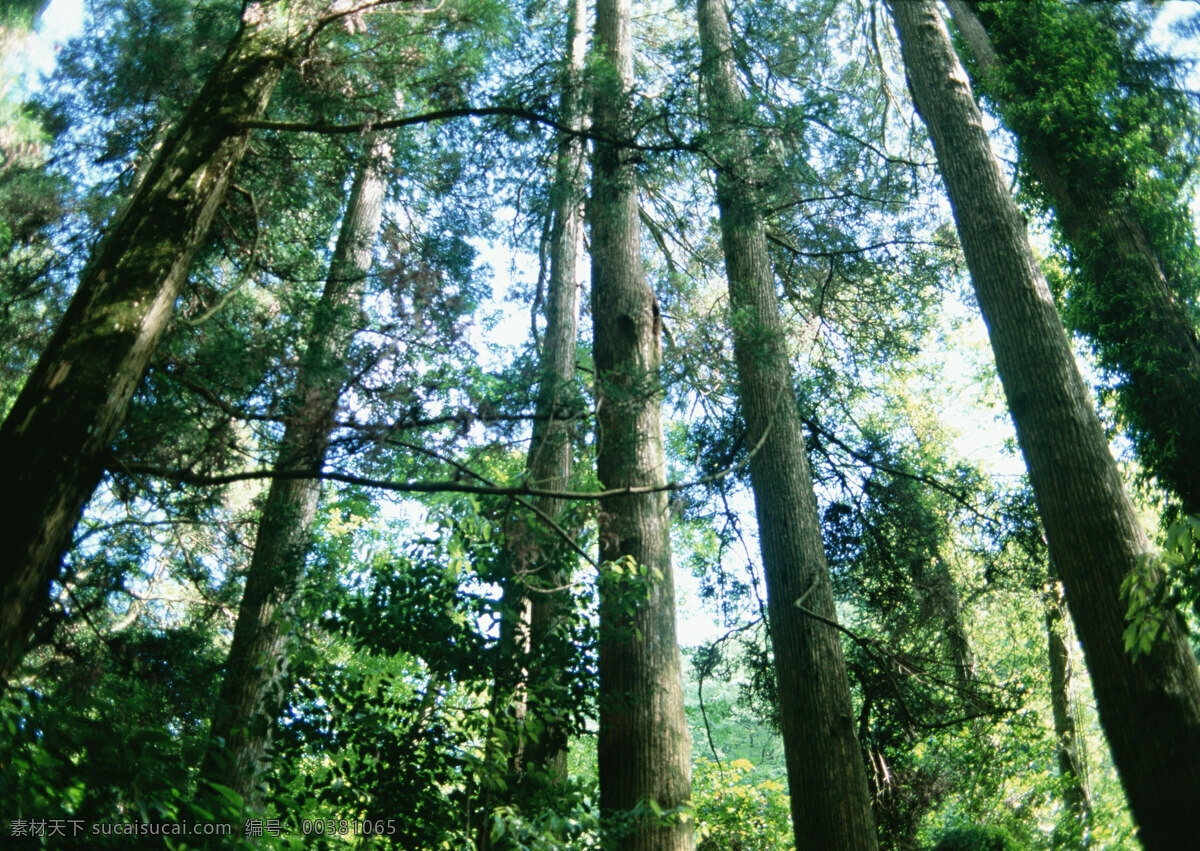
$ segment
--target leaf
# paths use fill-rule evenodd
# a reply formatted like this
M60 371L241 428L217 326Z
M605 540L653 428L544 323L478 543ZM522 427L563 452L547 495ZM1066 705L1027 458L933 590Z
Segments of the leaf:
M208 785L233 804L236 808L240 809L244 807L244 800L241 795L231 788L221 784L210 781L208 781Z

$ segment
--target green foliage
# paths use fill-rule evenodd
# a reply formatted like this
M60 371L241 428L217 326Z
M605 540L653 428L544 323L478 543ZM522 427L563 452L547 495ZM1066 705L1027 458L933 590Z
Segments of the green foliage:
M846 648L847 665L860 700L858 736L866 753L879 833L886 847L903 848L952 801L959 806L978 806L996 791L976 786L969 802L955 799L956 778L970 775L975 758L958 738L982 733L983 725L998 725L1022 700L1016 690L988 680L1000 672L981 663L974 646L980 606L968 609L963 601L969 589L962 582L973 573L968 542L955 535L954 520L965 501L979 499L980 476L966 465L951 470L928 441L921 451L901 449L885 434L866 434L857 455L871 465L859 491L827 505L822 519L835 589L854 614L843 619L861 638ZM932 487L930 482L946 482L950 487Z
M45 676L58 667L55 661L43 668L40 689L11 689L0 709L0 721L5 731L0 749L0 805L7 819L55 819L80 821L88 831L95 824L119 822L177 822L204 815L198 811L190 773L206 743L206 721L219 661L211 646L211 636L186 629L158 633L134 630L113 634L103 643L81 636L62 647L75 658L59 680ZM90 841L88 847L115 848L161 847L156 840L109 835ZM53 847L54 839L45 835L20 840L6 847Z
M1194 340L1196 319L1194 300L1200 261L1190 206L1200 114L1184 80L1185 65L1165 55L1149 40L1150 6L1138 4L1061 3L1038 0L1025 3L979 3L979 9L1002 63L997 72L976 79L980 90L991 101L1017 138L1022 192L1041 211L1053 211L1056 239L1069 258L1068 269L1052 278L1059 288L1064 323L1087 339L1108 379L1098 391L1114 401L1120 427L1131 437L1144 471L1181 496L1188 509L1197 498L1198 483L1189 436L1190 424L1172 416L1181 387L1180 380L1191 372L1189 355L1174 343L1164 347L1157 328L1181 324L1174 332Z
M565 847L586 851L601 848L599 822L596 803L597 793L592 784L581 784L577 780L565 789L559 790L558 800L541 802L541 807L527 805L524 810L511 806L499 806L492 811L490 838L494 848L510 851L556 851Z
M778 727L779 723L772 658L764 652L765 630L761 622L695 649L685 649L685 705L692 737L694 760L708 759L719 762L744 761L755 765L755 772L746 780L785 780L784 754Z
M67 213L69 194L68 181L47 163L50 134L44 129L41 112L28 101L32 72L20 67L21 51L29 36L34 15L43 4L22 0L0 9L0 338L3 354L0 363L0 416L6 414L36 356L48 338L62 293L63 254L53 239Z
M1171 523L1168 527L1162 549L1144 554L1139 559L1137 567L1127 576L1121 587L1121 594L1128 606L1125 617L1128 624L1124 633L1125 649L1135 659L1150 652L1167 622L1172 621L1179 625L1187 625L1177 614L1178 607L1191 606L1194 610L1200 602L1200 562L1197 545L1200 541L1200 517L1188 515Z
M644 602L650 597L656 584L662 581L662 575L659 568L641 564L632 555L626 555L614 560L605 562L600 565L599 584L609 590L607 597L612 611L617 616L615 626L625 621L632 621Z
M693 784L693 806L695 811L698 851L781 851L795 847L786 784L773 779L755 779L754 765L748 759L737 759L723 765L701 757L694 763Z
M0 338L5 356L0 362L0 415L6 414L21 387L35 355L47 341L62 297L61 265L64 258L53 247L53 234L64 215L67 196L66 180L50 172L38 156L28 161L21 158L0 169Z
M398 554L381 539L370 563L347 579L331 572L308 590L304 618L322 624L296 660L298 684L280 728L279 794L271 806L289 818L390 820L392 833L373 842L385 848L458 848L470 842L475 818L488 819L499 849L591 848L597 843L594 781L576 778L550 792L538 783L516 791L508 802L467 819L485 789L503 789L508 776L504 765L489 762L489 743L519 735L535 739L541 733L533 724L517 730L496 722L493 686L504 679L507 662L481 625L498 620L501 606L486 596L480 579L495 574L495 562L507 556L504 537L478 500L468 499L437 508L425 537ZM553 700L569 731L581 730L594 683L594 671L580 664L576 646L593 640L568 621L559 657L552 642L540 662L555 670L555 693L545 693L535 677L530 688L543 700ZM327 534L355 525L352 501L328 522Z
M470 794L472 770L479 762L485 719L478 713L491 673L489 656L474 623L484 610L483 601L460 588L467 576L447 564L441 538L433 538L402 555L381 553L346 585L334 575L308 590L303 618L316 620L324 613L323 629L315 633L295 661L297 684L279 731L278 796L272 806L292 823L326 819L391 820L391 832L371 842L395 848L437 848L462 836L459 816ZM325 837L316 843L336 845L336 838Z
M935 847L934 851L1025 851L1026 846L1018 842L1003 828L992 825L981 825L956 828L946 833Z

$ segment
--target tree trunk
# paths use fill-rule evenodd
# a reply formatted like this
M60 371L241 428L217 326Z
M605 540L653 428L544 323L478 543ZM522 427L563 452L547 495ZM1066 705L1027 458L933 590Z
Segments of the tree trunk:
M831 622L837 617L804 442L757 189L756 163L751 161L749 140L739 122L749 113L735 75L729 24L723 0L699 0L698 13L707 122L717 147L717 197L728 282L739 393L746 421L748 444L755 449L750 464L763 561L793 822L797 846L830 849L874 849L878 847L862 752L856 734L847 674L838 631L796 607L800 604Z
M1090 802L1085 783L1086 770L1078 744L1076 725L1071 709L1070 685L1071 681L1070 658L1065 638L1062 614L1063 602L1057 579L1051 570L1050 581L1045 596L1046 609L1045 616L1050 674L1051 702L1065 815L1069 836L1079 836L1081 823L1087 818L1090 810Z
M287 671L296 607L302 587L321 481L312 479L273 478L252 556L222 686L213 717L212 736L220 750L210 751L205 769L209 777L237 791L249 805L256 806L274 724L290 686ZM380 223L386 189L384 174L390 154L387 144L376 138L366 153L355 178L321 298L316 307L308 346L300 365L275 466L279 470L321 468L324 463L340 397L347 377L347 361Z
M552 193L552 225L549 250L550 272L545 313L547 321L540 366L541 373L534 426L527 464L528 479L534 487L565 490L570 479L573 453L571 420L561 417L579 397L575 384L575 363L579 306L578 255L582 242L582 206L585 171L584 148L580 139L564 138L556 162L555 184ZM543 555L549 563L531 576L533 593L525 596L521 609L527 612L529 645L525 649L526 656L545 657L549 646L563 643L558 631L570 615L571 594L562 588L570 581L570 572L559 567L565 558L575 557L560 544ZM571 0L567 26L567 79L561 100L560 122L571 128L581 128L583 121L580 82L586 56L586 0ZM549 703L540 707L537 693L530 695L529 710L539 715L543 730L535 741L529 742L523 759L529 766L543 769L560 782L566 779L567 731L555 721L554 708ZM534 502L548 516L558 519L564 507L561 500L542 497ZM531 677L535 681L557 680L558 673L532 661Z
M1200 513L1200 343L1186 306L1174 295L1145 228L1135 214L1115 198L1063 179L1073 170L1060 160L1064 154L1032 124L1013 128L1030 169L1052 203L1058 223L1096 293L1085 298L1086 323L1076 329L1095 343L1107 368L1118 370L1125 378L1121 388L1134 438L1146 467L1180 497L1188 514ZM1001 61L982 22L964 0L946 1L984 79L1001 70ZM1106 173L1110 164L1099 158L1090 164L1093 171ZM1001 98L1001 106L1011 106L1015 97ZM1050 79L1055 69L1046 67L1043 74Z
M568 731L555 704L563 685L561 653L567 643L561 631L569 617L572 598L566 587L571 578L563 560L576 557L560 544L536 552L534 565L523 570L516 556L504 586L500 643L506 668L496 678L493 724L515 723L515 736L490 739L493 766L502 757L508 764L506 787L511 792L536 777L555 785L566 781ZM579 304L578 255L581 244L585 165L583 142L579 138L563 137L557 156L551 196L548 282L545 307L546 325L540 360L540 375L534 422L525 474L531 486L552 490L566 490L573 469L572 420L563 415L579 397L575 383ZM586 0L570 0L566 30L565 82L560 101L559 123L579 130L583 123L581 81L586 55ZM481 806L485 813L475 845L481 851L491 849L491 822L485 815L494 807L492 789L484 790ZM535 497L532 502L545 516L558 520L564 506L562 499ZM538 732L530 734L527 729L532 719Z
M690 797L690 739L684 712L680 658L676 640L666 492L607 497L600 504L599 534L601 559L599 669L600 676L598 761L602 811L609 837L630 851L690 851L694 846L692 821L649 815L627 824L621 817L640 805L667 810L686 805ZM597 140L593 157L593 190L588 212L592 239L592 284L598 475L604 489L666 484L661 414L661 319L657 301L646 281L641 255L636 177L629 148ZM597 63L594 102L595 125L600 139L628 138L632 68L629 0L598 0L594 41Z
M0 430L0 465L6 481L0 511L4 521L0 578L4 591L0 607L0 679L8 679L21 659L34 626L49 604L49 591L84 505L100 481L106 457L124 419L127 406L174 311L176 299L227 190L233 170L246 150L249 134L234 125L262 114L301 27L310 27L323 4L310 0L300 3L255 3L247 7L238 34L173 134L163 146L131 201L103 238L83 272L76 294Z
M954 578L951 574L948 564L938 555L924 577L931 606L936 609L936 618L940 620L947 654L954 667L954 682L960 698L967 710L985 708L976 690L976 664L964 621L962 603Z
M1200 671L1176 617L1169 618L1154 649L1134 662L1123 647L1124 607L1119 586L1148 548L1085 386L1079 374L1050 293L1029 248L1024 225L993 156L971 88L933 1L890 2L914 99L930 131L981 311L987 324L999 374L1025 459L1053 558L1059 572L1092 678L1099 712L1143 842L1151 848L1185 848L1194 838L1193 802L1200 799Z

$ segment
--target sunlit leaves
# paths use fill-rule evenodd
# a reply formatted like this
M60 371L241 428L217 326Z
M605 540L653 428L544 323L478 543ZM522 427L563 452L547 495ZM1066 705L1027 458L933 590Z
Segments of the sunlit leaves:
M1168 527L1162 549L1144 554L1139 560L1138 567L1127 576L1121 587L1121 594L1128 606L1125 616L1127 626L1124 634L1125 648L1135 659L1150 652L1169 621L1182 625L1186 623L1178 615L1177 606L1195 606L1200 599L1200 561L1197 557L1197 543L1200 539L1200 518L1190 515L1173 522Z

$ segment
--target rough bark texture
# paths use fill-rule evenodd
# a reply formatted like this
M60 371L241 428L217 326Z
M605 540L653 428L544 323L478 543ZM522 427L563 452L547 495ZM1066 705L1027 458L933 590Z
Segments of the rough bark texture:
M873 849L878 848L862 753L856 734L847 674L838 631L798 608L797 603L831 621L837 617L795 395L772 265L758 201L757 179L747 136L739 120L748 113L735 73L729 24L723 0L699 0L698 13L707 122L717 146L717 196L729 289L738 385L752 454L750 468L760 535L796 846L829 849Z
M1052 574L1051 582L1045 595L1046 610L1045 621L1048 645L1052 713L1057 744L1057 752L1066 817L1076 823L1083 821L1089 813L1090 803L1085 784L1086 771L1078 744L1075 720L1072 712L1070 692L1071 676L1070 656L1066 642L1063 620L1063 600L1057 580ZM1075 825L1068 825L1071 833L1078 833Z
M582 242L582 204L585 187L585 153L580 139L564 139L557 158L553 192L545 330L540 365L541 374L527 468L530 484L545 489L565 489L570 479L573 453L571 420L562 418L579 398L574 383L579 304L578 257ZM527 746L523 761L529 766L542 769L560 781L565 780L567 731L556 721L551 704L540 707L537 692L562 674L532 662L530 670L533 691L529 710L539 715L544 732ZM586 55L586 0L572 0L567 23L567 79L561 100L560 121L571 128L581 128L583 120L580 81ZM551 645L562 642L559 632L569 614L572 602L569 591L542 591L527 596L521 608L528 613L528 654L545 656ZM569 583L570 573L559 568L564 557L575 558L560 545L545 554L553 563L531 576L534 588L561 589ZM561 500L538 498L536 504L547 516L558 518L564 508Z
M1105 363L1125 376L1125 385L1136 389L1136 395L1125 394L1138 447L1150 449L1143 457L1151 472L1180 497L1187 513L1200 513L1200 340L1185 305L1175 296L1142 223L1116 199L1089 188L1073 185L1062 177L1068 170L1060 160L1063 153L1032 126L1014 128L1028 165L1052 203L1058 225L1096 288L1105 290L1103 298L1089 298L1090 327L1076 328L1102 347ZM1002 63L982 22L965 0L945 0L984 78L998 70ZM1107 171L1107 162L1091 163L1094 171Z
M1023 220L1009 194L992 152L968 81L932 0L888 3L900 35L903 57L916 105L931 134L975 290L988 329L998 370L1029 472L1053 559L1060 575L1092 678L1099 712L1143 842L1150 848L1183 848L1194 840L1193 802L1200 798L1200 671L1177 621L1170 619L1153 651L1134 662L1123 647L1124 613L1119 587L1147 547L1087 390L1079 374L1051 296L1029 248Z
M213 717L212 736L225 746L209 754L208 776L235 790L252 806L259 800L258 784L266 766L272 730L290 684L287 672L296 606L301 590L320 489L319 479L273 479L261 519L219 697ZM385 143L374 141L355 177L322 295L316 307L311 334L298 373L276 462L276 469L319 469L324 463L340 397L347 375L347 359L380 224L386 187L383 175L389 153Z
M491 763L507 761L506 790L510 795L523 787L532 792L541 783L558 784L566 781L568 728L555 705L565 686L561 664L572 598L566 587L571 577L564 560L576 557L558 542L537 550L531 565L514 552L512 571L504 585L500 645L507 661L495 684L493 724L514 724L512 738L490 738ZM526 464L526 478L533 487L554 490L566 490L571 475L573 452L573 402L580 400L575 380L579 303L578 261L582 238L582 207L585 188L585 154L581 139L568 137L560 142L551 194L551 219L548 243L549 269L545 308L546 326L542 344L534 424ZM558 118L563 125L577 129L583 126L581 80L586 55L586 0L571 0L566 28L565 78ZM485 814L494 807L498 789L484 789L481 803L485 815L475 842L479 851L491 849L491 823ZM562 500L536 496L532 502L547 517L557 520L565 507Z
M600 620L599 775L602 811L609 838L630 851L685 851L694 847L692 820L646 818L624 825L622 815L647 802L667 810L689 803L691 742L683 707L680 657L676 641L667 496L664 492L605 498L600 504ZM640 227L636 180L628 149L597 142L593 159L593 192L589 207L592 254L592 305L597 412L597 459L599 480L605 489L665 484L665 462L661 418L661 320L657 301L646 281L640 250ZM599 0L594 40L598 63L593 112L598 135L607 139L628 137L632 59L629 0Z
M261 116L299 26L311 24L317 3L256 3L247 8L237 35L174 133L167 140L131 201L100 243L82 275L77 293L0 430L0 469L6 482L0 507L4 525L0 577L4 592L0 607L0 678L7 678L19 662L36 621L48 605L48 593L83 507L101 479L105 457L124 420L127 406L174 311L176 298L227 190L233 170L247 148L248 132L233 129L237 122Z

